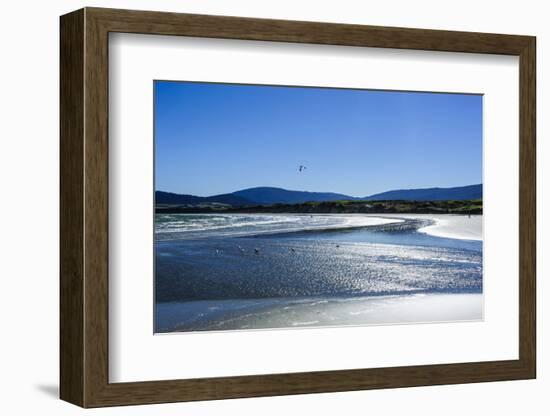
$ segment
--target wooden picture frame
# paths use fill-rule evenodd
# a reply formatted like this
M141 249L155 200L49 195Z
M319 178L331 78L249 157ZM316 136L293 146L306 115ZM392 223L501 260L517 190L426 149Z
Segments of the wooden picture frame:
M61 84L60 101L61 159L60 326L60 395L62 399L83 407L91 407L344 391L536 378L536 304L535 273L536 259L535 78L535 37L524 36L337 24L93 8L86 8L61 16ZM123 383L110 383L108 377L108 167L108 36L111 32L288 42L509 55L518 56L520 69L519 92L520 147L519 302L519 359L515 360L298 373Z

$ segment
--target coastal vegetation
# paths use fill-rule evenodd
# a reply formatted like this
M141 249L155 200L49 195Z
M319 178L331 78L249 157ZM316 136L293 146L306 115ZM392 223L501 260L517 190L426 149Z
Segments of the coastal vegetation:
M204 203L196 205L156 204L156 213L302 213L306 214L345 213L418 213L441 214L458 214L467 215L482 214L482 199L473 199L471 200L448 200L426 201L402 200L363 201L349 200L321 201L314 201L295 204L289 204L279 203L275 204L234 207L228 204L216 203Z

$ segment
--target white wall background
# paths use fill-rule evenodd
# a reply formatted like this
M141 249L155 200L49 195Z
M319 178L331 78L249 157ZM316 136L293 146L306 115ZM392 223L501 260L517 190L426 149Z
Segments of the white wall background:
M550 202L543 188L550 171L542 165L550 163L550 145L546 144L544 128L545 102L550 100L547 59L550 55L550 29L545 2L526 0L513 2L501 0L446 2L425 0L367 1L232 0L223 2L214 0L159 0L83 1L54 0L46 2L21 0L4 4L0 18L2 61L0 65L0 144L0 184L3 196L0 206L0 318L1 325L0 360L0 409L3 414L41 414L74 415L85 411L58 400L58 121L59 53L58 16L84 6L95 6L288 19L536 35L538 39L538 204L539 376L537 380L313 395L88 410L87 414L118 415L222 415L321 414L362 414L457 415L486 413L504 415L520 414L539 415L547 414L550 404L547 394L550 388L550 362L544 354L549 332L542 331L550 312L542 303L550 298L549 287L544 281L548 260L543 258L544 248L550 237L550 227L541 214L549 208Z

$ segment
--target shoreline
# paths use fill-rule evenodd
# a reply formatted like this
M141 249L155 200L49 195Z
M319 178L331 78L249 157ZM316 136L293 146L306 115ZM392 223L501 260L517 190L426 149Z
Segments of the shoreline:
M483 320L483 293L420 293L407 295L395 295L337 298L310 298L294 299L290 298L169 302L156 304L156 322L163 322L163 327L156 325L155 334L198 332L206 331L295 329L352 326L419 324L451 322L470 322Z
M428 219L434 223L418 228L418 232L427 234L435 237L457 239L462 240L483 241L483 214L472 215L446 214L391 214L384 217L392 218Z
M479 227L479 231L466 227L461 228L456 226L458 224L449 224L448 221L442 220L437 221L436 224L425 227L418 230L419 232L423 232L436 237L451 238L465 240L483 241L482 219L481 215L479 219L480 223Z
M364 214L360 213L344 214L314 214L292 213L260 214L245 214L241 213L231 214L182 214L186 215L292 215L301 216L328 216L369 219L374 220L370 223L344 224L311 226L293 229L263 230L237 232L223 231L225 227L221 227L219 232L204 236L200 238L219 237L233 237L237 238L244 237L279 235L289 235L298 233L317 232L333 232L363 229L370 229L374 231L398 231L413 230L435 237L475 241L482 241L483 237L482 224L483 214L472 215L448 214ZM190 238L198 238L195 233L201 230L177 231L159 233L155 232L155 242L172 241ZM180 234L174 238L169 236ZM230 226L225 229L230 230ZM185 233L189 235L184 237Z

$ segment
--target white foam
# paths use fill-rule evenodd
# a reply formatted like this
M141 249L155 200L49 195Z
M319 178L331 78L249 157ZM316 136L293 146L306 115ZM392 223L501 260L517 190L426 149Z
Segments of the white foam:
M386 218L356 214L232 214L171 214L174 220L157 222L155 231L158 236L163 235L162 239L167 239L169 234L177 235L177 238L208 236L238 236L320 230L354 228L374 226L402 222L402 219L394 218ZM186 221L185 218L192 219L194 221Z

